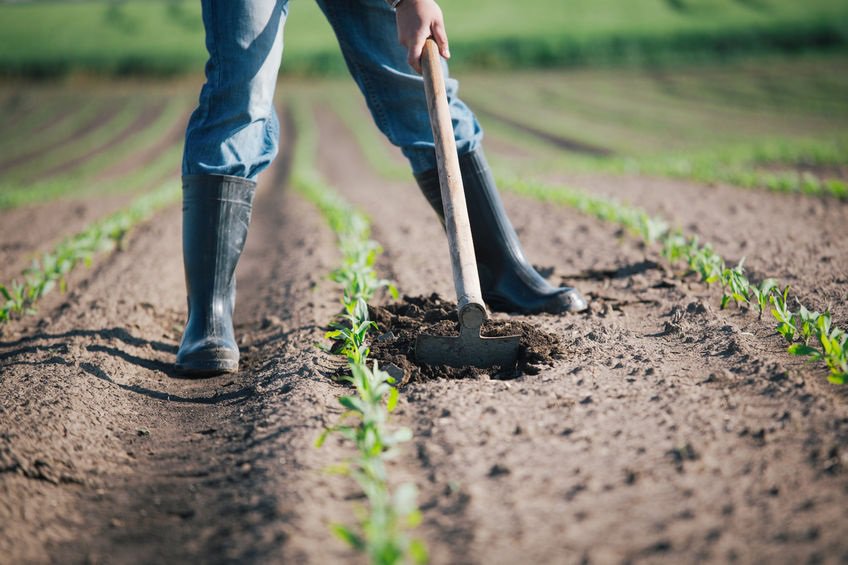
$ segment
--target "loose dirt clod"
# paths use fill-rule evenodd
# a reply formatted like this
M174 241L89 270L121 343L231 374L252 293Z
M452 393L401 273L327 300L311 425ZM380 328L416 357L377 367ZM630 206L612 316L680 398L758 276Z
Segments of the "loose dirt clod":
M459 326L455 304L443 300L437 293L427 296L404 296L402 301L385 307L371 307L369 314L378 327L378 337L371 343L371 358L378 360L382 366L393 364L403 370L404 376L400 384L437 377L458 378L475 377L487 374L496 379L512 379L524 374L537 374L543 366L550 366L563 355L563 349L559 339L552 334L543 331L528 323L514 320L489 320L482 326L481 335L488 337L520 335L518 360L514 366L483 369L472 367L455 368L444 366L419 365L415 359L414 348L416 337L423 334L438 335L459 335Z

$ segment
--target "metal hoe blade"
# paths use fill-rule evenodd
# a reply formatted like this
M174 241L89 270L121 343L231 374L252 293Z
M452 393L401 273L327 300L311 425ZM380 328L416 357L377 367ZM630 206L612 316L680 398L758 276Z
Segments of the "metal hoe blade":
M460 323L460 336L419 335L416 340L415 349L416 360L420 363L432 365L445 365L455 367L473 366L481 368L487 368L495 365L508 366L514 364L517 358L519 345L519 336L491 337L482 337L479 332L484 318L480 316L478 324L476 319L465 323Z

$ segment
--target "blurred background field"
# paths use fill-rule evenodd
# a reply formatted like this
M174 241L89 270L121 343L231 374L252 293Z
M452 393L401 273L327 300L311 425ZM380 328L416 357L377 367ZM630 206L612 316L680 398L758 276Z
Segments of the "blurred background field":
M566 170L669 176L693 181L848 197L848 2L837 0L594 0L442 0L453 51L452 72L462 79L462 96L471 103L486 129L493 156L514 173ZM184 123L196 99L205 58L199 0L85 0L0 2L0 210L64 197L139 193L172 181L178 173ZM331 31L314 0L291 0L283 65L285 88L280 88L283 105L305 87L335 98L329 107L346 114L352 131L376 133L346 72Z
M841 0L573 0L525 0L519 1L445 0L441 3L446 14L457 69L649 64L721 60L741 54L843 50L848 42L848 2ZM189 0L50 1L0 2L0 74L45 77L80 71L102 74L140 74L165 75L199 71L205 60L199 1ZM345 71L332 34L313 0L291 0L283 72L294 74L336 74Z

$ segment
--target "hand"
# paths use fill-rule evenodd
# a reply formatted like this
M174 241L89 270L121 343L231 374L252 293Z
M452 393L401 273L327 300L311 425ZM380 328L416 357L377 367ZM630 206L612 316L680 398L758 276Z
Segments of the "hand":
M441 56L447 59L451 58L441 9L435 0L402 0L396 10L396 17L399 42L408 49L408 62L418 73L422 72L420 64L420 60L425 42L428 37L432 37L438 46Z

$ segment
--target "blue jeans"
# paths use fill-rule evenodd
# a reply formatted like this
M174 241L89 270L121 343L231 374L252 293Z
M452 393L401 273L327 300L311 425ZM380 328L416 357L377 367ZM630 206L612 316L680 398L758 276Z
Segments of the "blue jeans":
M201 92L198 107L191 116L187 129L182 174L218 174L253 179L271 163L278 150L279 124L273 102L275 89L283 48L283 29L288 11L288 0L201 0L209 58L206 67L206 81ZM406 49L398 43L394 11L382 0L316 0L335 32L349 71L363 94L372 116L379 128L407 157L415 174L434 169L436 165L433 137L429 122L422 78L406 62ZM447 90L459 154L464 154L478 148L482 138L482 131L474 115L457 96L458 82L448 78Z

